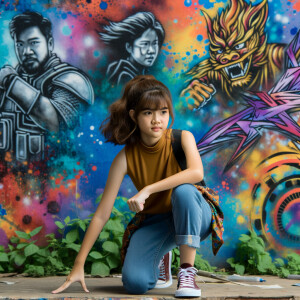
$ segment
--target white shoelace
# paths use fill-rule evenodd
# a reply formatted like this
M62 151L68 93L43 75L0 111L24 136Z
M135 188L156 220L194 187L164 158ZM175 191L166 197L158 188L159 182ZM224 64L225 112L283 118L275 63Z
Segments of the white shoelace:
M194 288L194 279L196 272L197 274L197 269L193 267L188 267L190 268L180 269L180 270L178 274L178 277L180 284L181 287L189 287Z
M160 270L159 279L160 280L166 280L165 267L164 263L164 259L162 258L160 261L159 266L158 266Z

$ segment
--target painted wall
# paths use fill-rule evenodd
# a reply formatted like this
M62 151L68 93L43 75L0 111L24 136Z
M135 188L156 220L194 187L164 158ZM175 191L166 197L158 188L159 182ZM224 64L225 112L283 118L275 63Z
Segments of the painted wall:
M238 237L252 229L264 237L273 255L285 255L290 252L300 252L300 193L299 146L300 129L298 123L300 102L299 69L298 65L299 47L298 33L300 4L296 1L250 1L236 0L196 1L184 0L142 1L133 0L21 1L1 1L0 8L1 31L0 38L0 82L1 88L0 131L0 244L5 245L16 229L28 231L43 224L43 229L39 236L42 244L44 235L56 229L54 222L67 216L85 218L95 210L95 200L103 191L110 164L121 147L106 144L98 129L107 114L108 106L119 97L123 84L137 73L153 74L170 88L176 112L174 128L190 130L195 135L205 168L205 178L208 185L218 191L225 216L225 244L214 259L210 247L210 241L204 241L201 253L214 264L221 264L233 254ZM46 59L41 65L41 69L34 70L35 53L29 32L22 30L12 38L9 29L13 17L29 10L38 12L52 23L53 39L45 41ZM129 197L136 192L129 178L125 178L120 190L119 196ZM130 27L133 33L128 35L124 29ZM124 204L116 203L123 210L127 209ZM37 107L42 100L45 106Z

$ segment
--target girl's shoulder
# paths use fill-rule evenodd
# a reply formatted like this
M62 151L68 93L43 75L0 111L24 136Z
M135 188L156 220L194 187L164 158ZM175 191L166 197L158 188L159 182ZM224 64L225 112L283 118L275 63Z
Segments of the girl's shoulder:
M189 130L174 129L170 129L170 134L173 138L174 136L175 138L181 136L179 137L188 136L193 136L192 132L188 131Z

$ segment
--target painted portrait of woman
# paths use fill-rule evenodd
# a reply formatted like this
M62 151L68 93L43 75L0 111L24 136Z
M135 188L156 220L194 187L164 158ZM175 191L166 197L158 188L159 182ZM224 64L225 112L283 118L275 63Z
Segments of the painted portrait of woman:
M100 34L100 38L115 51L118 52L120 59L114 61L108 65L106 74L108 81L114 84L119 85L123 84L138 75L146 73L148 68L152 66L156 60L165 36L165 32L162 25L151 12L139 12L119 22L114 22L110 21L108 25L104 26L104 32Z

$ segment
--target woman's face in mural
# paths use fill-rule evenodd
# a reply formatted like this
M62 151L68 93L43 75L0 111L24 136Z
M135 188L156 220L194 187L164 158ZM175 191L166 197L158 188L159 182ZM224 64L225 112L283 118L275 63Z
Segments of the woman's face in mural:
M37 72L41 67L45 61L49 58L50 53L53 47L52 37L47 42L46 38L37 26L33 26L25 29L19 35L15 37L15 47L17 56L20 63L24 68L27 72L32 74Z
M135 40L134 41L132 45L126 44L126 48L127 50L131 55L131 59L135 61L141 65L147 67L151 67L154 63L157 57L159 49L158 41L158 37L154 29L147 29L141 36Z

